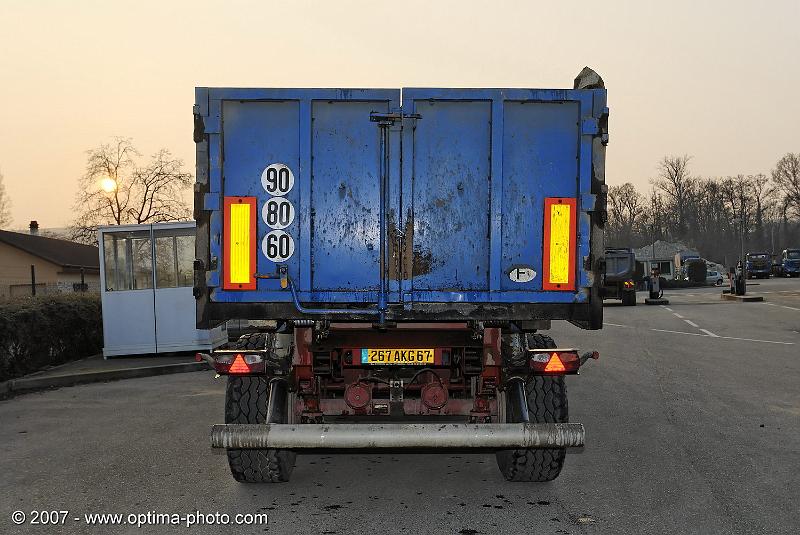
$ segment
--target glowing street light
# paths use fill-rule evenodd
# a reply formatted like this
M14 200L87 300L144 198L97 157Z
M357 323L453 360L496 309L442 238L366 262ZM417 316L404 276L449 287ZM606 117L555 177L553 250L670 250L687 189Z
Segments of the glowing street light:
M109 177L105 177L100 181L100 185L101 189L107 193L111 193L117 190L117 182L113 179Z

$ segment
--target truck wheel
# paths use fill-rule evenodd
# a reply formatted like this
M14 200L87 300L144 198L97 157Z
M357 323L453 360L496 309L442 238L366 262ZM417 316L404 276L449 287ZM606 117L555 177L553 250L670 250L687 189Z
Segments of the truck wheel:
M231 472L236 481L250 483L267 483L288 482L295 464L296 453L290 450L272 449L238 449L228 448L227 455ZM228 376L226 394L225 423L257 424L266 423L267 411L270 392L270 382L267 377L255 376ZM270 333L254 333L244 335L232 345L234 349L259 349L274 344L275 336ZM288 407L284 407L278 414L273 417L274 423L288 423Z
M544 449L538 447L528 449L500 450L495 453L498 467L506 480L514 482L542 482L551 481L557 478L564 464L566 450L562 448ZM568 407L566 387L563 376L531 376L525 386L530 423L561 423L568 422ZM540 334L531 334L524 337L526 348L555 348L556 345L551 337ZM512 423L515 418L506 416L508 423ZM514 414L510 407L506 411L507 415Z
M622 306L636 306L636 293L632 291L624 291L622 294Z

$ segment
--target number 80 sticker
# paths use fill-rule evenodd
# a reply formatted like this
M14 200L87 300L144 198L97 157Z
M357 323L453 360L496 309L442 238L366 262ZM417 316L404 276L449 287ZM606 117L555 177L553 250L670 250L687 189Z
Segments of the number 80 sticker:
M262 218L267 225L273 229L278 230L284 229L290 225L294 219L295 213L294 207L290 201L282 197L271 197L264 205L262 209Z
M273 230L265 236L262 242L262 252L268 259L274 262L282 262L288 259L293 255L295 246L293 238L283 230Z

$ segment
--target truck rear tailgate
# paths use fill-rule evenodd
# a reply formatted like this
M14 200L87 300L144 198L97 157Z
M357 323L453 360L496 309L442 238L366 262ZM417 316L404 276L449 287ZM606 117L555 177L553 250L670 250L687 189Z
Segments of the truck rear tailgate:
M604 147L607 115L605 90L451 89L234 89L198 88L195 110L198 170L195 214L198 224L196 291L200 323L221 317L276 318L307 317L293 302L370 310L383 301L389 318L401 319L502 319L542 317L588 321L596 281L604 203Z

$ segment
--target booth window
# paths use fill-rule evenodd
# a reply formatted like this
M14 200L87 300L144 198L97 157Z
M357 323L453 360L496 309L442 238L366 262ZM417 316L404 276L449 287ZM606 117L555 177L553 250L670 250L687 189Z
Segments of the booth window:
M106 291L149 289L153 288L152 265L152 250L149 232L120 232L118 233L105 233L104 238L105 283Z
M193 287L193 266L195 233L194 229L168 229L155 231L156 271L156 288Z

